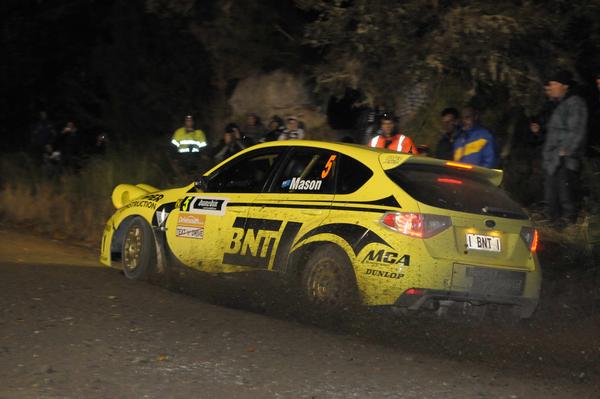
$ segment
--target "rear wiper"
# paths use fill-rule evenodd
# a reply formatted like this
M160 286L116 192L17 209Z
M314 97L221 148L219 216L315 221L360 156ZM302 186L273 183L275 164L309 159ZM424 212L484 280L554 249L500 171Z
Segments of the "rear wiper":
M482 208L482 212L486 214L494 215L503 217L512 218L516 218L523 219L528 217L523 213L521 213L513 212L508 210L486 206Z

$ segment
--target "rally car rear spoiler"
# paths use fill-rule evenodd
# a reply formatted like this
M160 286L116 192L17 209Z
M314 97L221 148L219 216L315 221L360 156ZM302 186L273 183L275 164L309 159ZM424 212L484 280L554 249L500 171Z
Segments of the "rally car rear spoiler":
M442 160L434 158L419 156L415 156L393 152L385 152L379 155L380 164L385 171L396 167L402 164L416 164L435 165L442 166L447 168L460 170L469 172L484 178L497 186L501 184L503 177L503 171L499 169L492 169L459 162Z
M135 199L139 198L153 192L159 191L160 190L150 185L144 184L131 185L129 184L118 184L114 189L112 193L112 202L114 206L118 209Z

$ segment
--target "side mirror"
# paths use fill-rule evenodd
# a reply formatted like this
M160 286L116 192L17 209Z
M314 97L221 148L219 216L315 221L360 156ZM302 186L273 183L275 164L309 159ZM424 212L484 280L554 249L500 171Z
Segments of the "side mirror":
M204 176L201 176L199 179L194 182L194 184L195 188L199 190L204 192L208 191L208 178Z

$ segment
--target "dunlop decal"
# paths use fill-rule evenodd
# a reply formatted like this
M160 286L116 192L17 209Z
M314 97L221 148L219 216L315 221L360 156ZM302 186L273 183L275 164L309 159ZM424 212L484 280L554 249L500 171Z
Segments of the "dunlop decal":
M209 197L199 196L186 196L178 202L178 207L181 212L194 213L198 214L222 216L225 214L228 199L226 198Z
M385 271L373 269L367 269L365 273L367 275L372 275L372 276L388 278L393 279L399 279L405 276L404 275L403 273Z

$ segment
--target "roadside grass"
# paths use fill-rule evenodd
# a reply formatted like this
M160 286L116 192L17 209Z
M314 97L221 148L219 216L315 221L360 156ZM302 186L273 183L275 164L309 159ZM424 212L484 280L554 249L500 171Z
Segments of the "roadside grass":
M66 171L57 176L48 176L42 167L34 162L25 153L5 155L0 162L0 213L3 223L16 227L29 229L59 239L68 239L74 242L90 245L99 243L105 222L114 210L111 201L111 194L114 187L121 183L144 183L162 188L179 182L165 153L160 151L160 147L149 144L144 148L125 147L102 156L92 157L84 162L82 167L76 171Z

